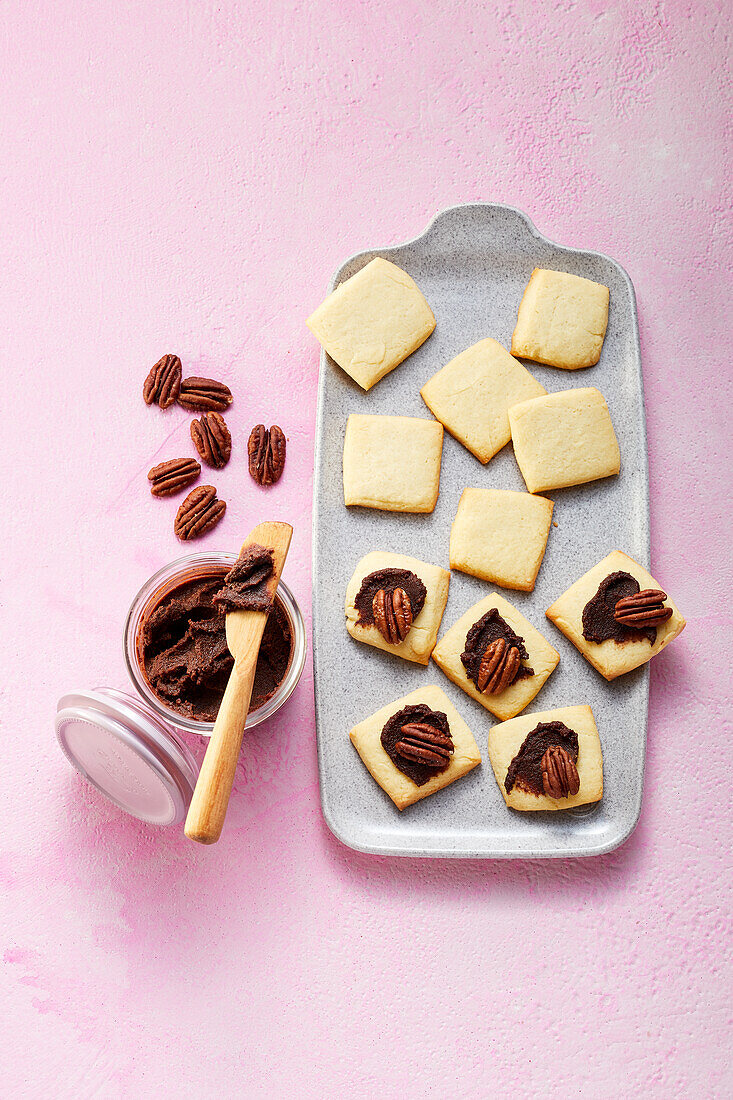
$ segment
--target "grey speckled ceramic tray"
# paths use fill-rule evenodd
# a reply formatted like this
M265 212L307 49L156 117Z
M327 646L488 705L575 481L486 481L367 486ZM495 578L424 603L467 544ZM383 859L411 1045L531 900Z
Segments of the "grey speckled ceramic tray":
M419 350L366 394L323 354L320 371L314 498L314 663L321 798L326 822L341 842L361 851L392 855L513 858L579 856L608 852L627 838L637 822L642 797L648 698L648 666L608 684L543 615L560 592L615 547L649 566L648 477L643 393L634 289L622 267L604 255L561 247L544 238L522 212L499 204L455 206L440 213L420 237L402 245L365 251L349 259L333 278L329 291L377 256L386 256L413 276L437 316L436 331ZM605 795L598 807L560 813L520 813L506 809L487 757L487 734L494 720L487 711L452 684L435 665L415 666L351 639L346 632L343 607L345 587L360 556L375 548L406 553L448 567L449 528L464 486L525 489L510 444L484 467L446 432L439 499L432 515L403 515L344 506L342 487L342 445L347 416L351 411L431 417L418 392L422 384L458 352L490 335L508 348L523 290L535 266L573 272L611 287L609 326L599 365L575 373L527 364L549 392L591 384L601 390L608 403L621 448L621 476L547 494L557 502L546 554L534 593L505 593L562 654L560 664L528 709L537 711L566 705L591 704L604 751ZM429 682L439 684L473 729L484 764L447 788L400 813L367 772L349 740L348 729L380 707ZM492 590L486 583L454 571L441 634L474 602Z

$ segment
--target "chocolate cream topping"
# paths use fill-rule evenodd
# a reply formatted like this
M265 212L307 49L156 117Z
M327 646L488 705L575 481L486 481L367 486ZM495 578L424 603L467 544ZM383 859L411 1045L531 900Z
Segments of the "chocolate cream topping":
M444 712L436 712L425 704L417 704L405 707L390 718L383 728L381 736L381 744L395 766L418 786L424 785L435 775L445 770L451 761L447 761L444 767L437 768L406 759L395 752L395 746L402 738L402 727L409 723L426 723L450 737L450 728L447 716Z
M137 640L138 651L150 688L162 703L187 718L205 722L215 721L233 663L226 641L225 626L225 609L217 598L225 584L224 570L191 579L166 594L141 624ZM290 621L280 601L276 598L266 624L260 648L249 711L257 710L272 696L285 676L292 657L293 641Z
M578 756L578 734L561 722L555 721L550 723L541 723L527 735L518 752L510 763L504 785L508 794L515 785L519 789L541 797L544 793L542 777L541 762L545 752L550 746L558 745L564 749L576 765Z
M410 601L413 622L423 608L427 594L425 586L415 573L405 569L393 568L383 568L365 576L355 600L355 607L358 613L358 622L362 625L373 625L373 598L380 589L391 591L399 587L405 591Z
M274 571L273 551L253 542L241 555L233 567L224 579L224 587L214 596L214 602L221 611L226 612L242 610L269 612L273 602L268 589L268 582Z
M521 661L527 661L529 656L523 639L512 630L496 609L491 609L473 625L467 633L464 652L460 656L469 679L476 685L482 658L489 644L500 638L504 638L509 646L515 646L519 650ZM521 664L514 681L534 675L533 669L527 665Z
M656 627L635 628L619 623L614 619L614 610L618 601L625 597L634 595L640 591L640 586L637 580L626 571L618 571L611 574L602 581L595 596L586 604L582 614L583 636L586 640L599 643L611 639L620 644L645 637L653 645L656 639Z

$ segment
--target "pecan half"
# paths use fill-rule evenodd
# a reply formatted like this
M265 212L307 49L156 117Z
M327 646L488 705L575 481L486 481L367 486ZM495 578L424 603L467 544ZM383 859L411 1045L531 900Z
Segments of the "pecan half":
M412 625L412 611L409 596L403 588L398 587L390 590L380 589L375 593L372 605L374 622L381 635L389 644L397 644L405 639Z
M497 694L503 691L514 682L520 667L520 654L517 646L508 646L505 638L497 638L487 646L481 661L476 680L477 687L480 692L490 694Z
M401 727L401 738L395 745L395 751L404 758L430 767L442 768L447 765L454 750L454 745L451 737L427 723L409 723Z
M190 431L192 440L201 458L210 466L216 469L222 469L227 463L231 455L231 435L224 419L218 412L211 411L202 413L201 418L192 420Z
M181 382L178 397L178 403L185 408L196 411L207 410L224 411L234 401L230 390L224 383L210 379L198 377L189 377Z
M157 404L162 410L170 407L178 398L181 385L182 371L181 359L176 355L166 354L151 368L143 387L143 397L147 405Z
M183 541L187 541L199 537L213 528L223 516L226 509L226 502L217 499L216 490L213 486L205 485L193 489L184 500L178 510L175 521L174 530L177 537Z
M667 596L662 590L644 589L633 595L627 596L621 599L615 604L614 619L623 625L640 629L661 625L673 615L673 608L663 606Z
M248 442L249 473L259 485L268 485L276 483L279 479L283 471L286 455L286 440L284 434L279 426L273 425L267 430L263 424L258 424L251 431Z
M541 766L543 790L546 796L556 799L567 797L579 793L580 781L576 765L565 749L558 745L551 745L546 750L542 758Z
M152 495L161 497L175 494L190 484L200 475L202 465L192 458L179 458L160 463L151 469L147 475Z

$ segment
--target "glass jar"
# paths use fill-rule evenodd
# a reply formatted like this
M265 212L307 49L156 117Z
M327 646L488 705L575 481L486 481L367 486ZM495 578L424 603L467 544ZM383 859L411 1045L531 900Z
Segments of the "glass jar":
M140 622L161 600L165 595L180 585L210 572L214 574L223 569L229 571L237 560L236 555L220 552L209 552L189 555L176 560L160 569L146 581L132 602L124 628L124 650L128 672L138 693L157 714L176 729L196 733L208 738L213 730L213 723L187 718L164 704L152 690L145 674L137 644ZM297 685L305 663L307 646L305 626L298 606L288 587L281 581L276 596L289 621L293 645L290 662L284 677L272 696L248 716L246 726L250 728L272 716L288 699Z
M180 823L186 816L198 775L197 762L180 736L183 731L209 738L214 724L186 718L163 704L153 692L145 675L136 641L143 616L154 608L164 595L189 579L230 570L236 561L236 555L210 552L186 556L162 568L149 579L134 598L124 627L124 649L128 670L138 697L106 687L67 693L58 702L55 727L60 747L71 764L111 802L142 821L163 826ZM272 716L293 693L304 667L307 647L304 622L296 601L285 584L280 582L276 597L288 619L293 643L289 666L273 695L247 717L247 729Z

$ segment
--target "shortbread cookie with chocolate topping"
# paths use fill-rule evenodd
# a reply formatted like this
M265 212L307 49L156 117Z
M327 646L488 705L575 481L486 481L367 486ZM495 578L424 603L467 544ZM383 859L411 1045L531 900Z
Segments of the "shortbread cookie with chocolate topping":
M582 388L562 391L530 399L517 404L508 410L515 456L529 491L535 493L589 482L618 474L620 466L620 451L607 404L602 394L596 388Z
M404 555L374 550L360 560L347 587L345 609L347 630L354 639L422 665L427 665L436 642L448 595L450 572L438 566Z
M443 426L433 420L401 416L353 414L348 417L343 450L343 480L346 506L357 505L390 511L425 513L433 511L438 498L443 438Z
M481 755L472 733L444 692L434 684L418 689L384 707L354 727L350 732L350 738L370 774L400 810L432 794L459 779L481 763Z
M614 551L580 578L547 609L546 615L607 680L611 680L647 662L680 634L686 624L674 603L645 568L620 551Z
M508 411L511 406L546 393L545 388L494 339L488 338L480 341L459 354L422 386L421 395L427 406L444 427L483 463L488 462L511 438Z
M552 517L553 501L521 492L476 488L468 488L463 491L450 534L450 567L454 568L507 588L532 591L544 555Z
M391 262L377 257L334 290L305 322L330 357L364 389L368 390L383 377L401 363L425 341L435 328L435 318L422 293L409 275Z
M467 610L441 639L432 654L433 660L456 685L501 720L513 718L525 708L538 693L559 662L559 654L519 611L499 594L492 593Z
M599 360L608 322L609 290L606 286L569 273L540 269L534 269L519 306L517 323L512 337L511 354L549 365L572 370L596 364Z
M495 726L489 731L488 744L489 758L500 790L507 806L520 811L556 811L599 801L603 795L603 762L600 739L592 711L589 706L572 706L557 709L526 714Z

